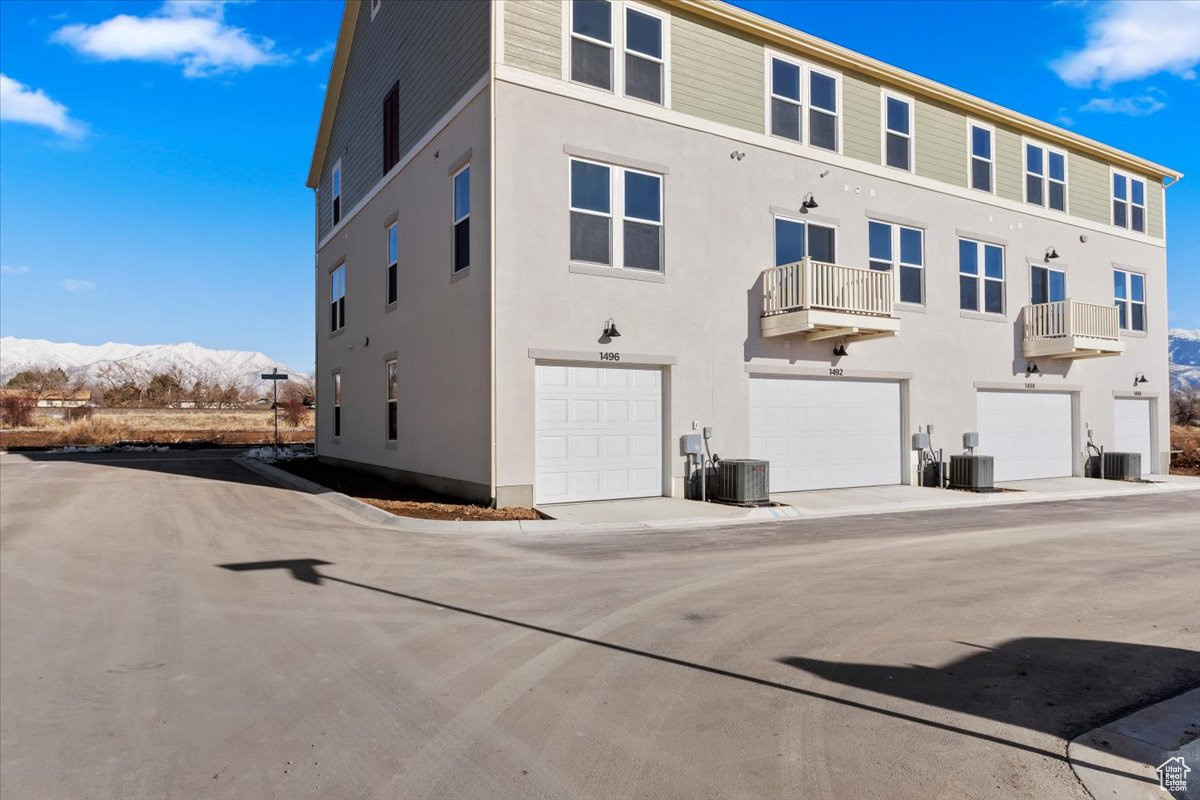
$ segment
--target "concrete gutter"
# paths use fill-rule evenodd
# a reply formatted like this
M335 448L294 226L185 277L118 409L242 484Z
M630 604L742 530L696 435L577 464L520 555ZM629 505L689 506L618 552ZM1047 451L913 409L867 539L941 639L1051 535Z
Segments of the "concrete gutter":
M255 459L236 458L245 468L277 484L311 494L341 509L355 514L374 524L415 532L446 534L496 533L543 534L570 532L591 532L714 528L757 524L788 519L820 519L852 516L929 511L1117 496L1153 492L1186 491L1200 489L1200 480L1172 480L1153 484L1108 482L1087 491L1039 492L1030 491L977 494L945 490L945 497L933 502L880 502L817 510L785 506L756 508L739 517L686 517L635 522L624 521L570 522L560 520L458 521L432 520L395 515L366 503Z

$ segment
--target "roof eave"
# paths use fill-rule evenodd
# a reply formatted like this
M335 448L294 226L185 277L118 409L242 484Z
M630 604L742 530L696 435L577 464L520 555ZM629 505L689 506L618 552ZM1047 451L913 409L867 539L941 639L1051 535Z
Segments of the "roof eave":
M309 188L317 188L327 152L334 119L339 100L354 35L361 0L346 0L328 80L318 131L306 184Z

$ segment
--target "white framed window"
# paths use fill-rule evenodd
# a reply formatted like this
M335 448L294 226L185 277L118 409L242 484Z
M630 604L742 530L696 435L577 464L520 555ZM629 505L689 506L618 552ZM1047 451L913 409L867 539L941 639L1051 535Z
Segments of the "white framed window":
M1025 198L1027 203L1065 212L1066 208L1067 174L1066 157L1065 153L1037 143L1025 141L1024 145L1025 157Z
M386 437L388 442L395 442L398 437L398 372L396 359L389 359L385 365L386 391Z
M333 375L333 437L336 441L341 435L342 382L342 375L340 371L335 371Z
M398 225L394 221L386 228L386 243L387 257L385 286L386 292L386 298L385 303L390 305L398 300Z
M1145 203L1146 195L1145 181L1113 170L1113 202L1112 221L1114 225L1139 232L1145 232L1146 209Z
M344 328L346 320L345 314L346 276L345 264L341 264L330 272L330 304L330 332L335 332Z
M1146 332L1145 296L1145 276L1139 273L1121 269L1114 269L1114 303L1119 309L1119 325L1122 330Z
M1041 265L1031 265L1030 278L1030 303L1035 305L1049 303L1060 302L1066 300L1066 274L1064 270Z
M613 89L613 55L614 47L612 3L608 0L570 0L570 57L569 62L570 80L610 91Z
M663 177L657 174L578 158L570 158L569 166L570 260L576 262L658 272L663 272Z
M470 166L468 163L452 175L453 196L453 272L457 273L470 267Z
M869 254L869 268L879 271L893 271L900 287L897 296L902 303L924 304L924 230L896 224L870 220L868 224Z
M884 165L910 172L914 171L914 142L915 138L914 111L913 99L885 90L882 94L883 140Z
M668 63L670 48L670 16L656 8L627 0L620 2L609 0L568 0L564 16L564 79L658 105L668 106L670 96L670 71Z
M994 193L995 166L994 157L994 127L975 121L968 121L969 145L969 178L971 188L989 193Z
M666 64L666 18L648 9L626 3L624 13L624 92L626 96L665 106Z
M334 164L331 175L332 209L332 223L335 225L339 223L342 217L342 167L340 159Z
M776 136L834 152L840 152L841 135L840 124L841 96L841 79L838 73L822 68L817 68L795 59L767 51L767 109L770 134Z
M836 229L831 226L818 224L776 214L773 218L774 234L775 266L780 266L797 262L805 258L811 258L815 261L825 263L836 263Z
M960 309L995 314L1003 314L1005 309L1004 296L1004 247L960 237L959 248Z

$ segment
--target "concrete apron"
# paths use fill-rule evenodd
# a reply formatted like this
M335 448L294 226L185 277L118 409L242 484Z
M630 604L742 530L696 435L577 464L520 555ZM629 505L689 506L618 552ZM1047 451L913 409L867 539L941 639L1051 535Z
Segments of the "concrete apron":
M1194 689L1096 729L1073 740L1068 747L1068 759L1084 787L1096 800L1166 800L1169 796L1179 800L1200 800L1200 689ZM1185 775L1186 789L1166 792L1156 771L1159 766L1185 767L1191 771Z
M750 509L666 497L562 504L537 507L550 519L527 521L441 521L398 516L256 460L238 458L244 467L282 486L304 491L373 523L417 532L440 533L502 533L541 534L572 532L723 527L789 519L813 519L917 511L925 511L1175 491L1200 490L1200 478L1181 476L1155 476L1156 483L1131 483L1080 478L1066 478L1013 482L1000 487L1017 490L984 494L911 486L885 486L772 494L772 500L785 505Z

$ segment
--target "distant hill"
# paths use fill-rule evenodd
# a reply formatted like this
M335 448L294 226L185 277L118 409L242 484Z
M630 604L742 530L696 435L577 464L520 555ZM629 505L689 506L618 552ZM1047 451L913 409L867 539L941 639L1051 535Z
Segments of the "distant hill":
M1172 329L1169 333L1169 352L1171 383L1173 387L1187 387L1200 388L1200 330Z
M272 359L261 352L204 348L193 343L147 345L112 343L89 345L50 342L46 340L3 337L0 341L0 385L22 370L37 367L60 367L72 375L81 373L93 380L110 366L146 374L152 374L175 370L192 379L234 381L249 388L259 388L261 373L276 367L292 376L303 379L308 375Z

